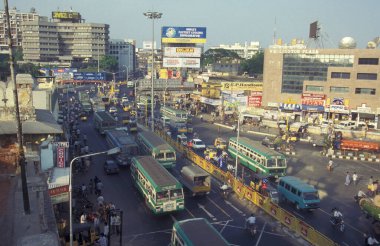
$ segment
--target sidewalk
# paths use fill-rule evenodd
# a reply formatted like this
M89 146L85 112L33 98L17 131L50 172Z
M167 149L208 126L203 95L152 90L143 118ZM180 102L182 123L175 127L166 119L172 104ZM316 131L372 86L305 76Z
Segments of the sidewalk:
M0 226L2 234L1 245L34 246L58 246L58 232L54 214L47 188L46 178L42 176L44 174L36 174L34 170L33 162L29 162L26 166L27 180L31 213L27 216L24 212L21 179L20 175L18 174L8 182L11 182L7 204L5 216L0 219L1 224Z

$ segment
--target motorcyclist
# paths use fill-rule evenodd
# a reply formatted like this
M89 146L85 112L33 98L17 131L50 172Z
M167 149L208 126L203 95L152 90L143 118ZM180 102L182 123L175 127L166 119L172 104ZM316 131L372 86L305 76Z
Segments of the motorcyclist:
M366 244L369 245L378 245L379 243L374 236L370 235L366 240Z
M256 218L253 213L246 219L246 228L250 228L255 225L256 221Z
M220 190L222 194L225 198L227 198L229 190L229 188L227 184L226 183L222 183L224 184L220 186Z
M332 209L333 215L333 221L335 225L339 223L341 220L343 216L341 212L336 208L334 208Z

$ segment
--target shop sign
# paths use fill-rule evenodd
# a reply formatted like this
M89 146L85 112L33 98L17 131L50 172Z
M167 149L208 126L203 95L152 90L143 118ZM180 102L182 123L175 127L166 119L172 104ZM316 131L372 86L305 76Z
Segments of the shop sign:
M262 96L248 96L248 107L261 107L262 103Z
M278 108L279 106L280 105L276 102L268 102L267 106L268 104L268 107L273 107Z
M357 112L362 113L372 113L372 111L370 107L357 107Z
M65 148L61 147L57 147L57 167L62 168L66 167L65 166Z
M301 111L301 105L297 104L296 104L280 103L280 109L286 110L297 111Z
M344 105L330 105L329 110L329 112L341 113L345 113L348 112L348 111Z
M302 105L302 110L309 111L324 111L324 106L320 106L316 105L318 106L310 105Z
M201 97L200 100L201 103L203 103L215 106L219 106L221 103L219 99L215 100L217 99L205 98L207 97Z
M242 90L259 91L263 91L263 83L261 82L221 82L222 86L221 90L225 90L226 91L231 90L229 91L238 90Z

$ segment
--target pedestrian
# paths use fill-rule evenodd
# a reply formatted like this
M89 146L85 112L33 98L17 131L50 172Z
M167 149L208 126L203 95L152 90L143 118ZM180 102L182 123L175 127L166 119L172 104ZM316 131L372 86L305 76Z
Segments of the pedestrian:
M87 145L87 135L85 134L84 133L83 138L84 145Z
M103 232L106 237L108 236L109 232L109 226L107 222L105 222L104 225L103 231L105 232Z
M93 222L96 234L97 233L99 233L99 227L100 223L99 216L96 212L94 218Z
M84 197L86 197L87 193L87 188L85 184L83 183L81 187L82 195Z
M201 122L203 122L203 115L200 115Z
M93 193L94 185L94 183L92 179L90 179L88 186L88 193L91 194Z
M119 236L120 233L121 219L119 214L116 214L114 219L114 223L116 228L116 232Z
M110 219L111 231L111 235L116 233L115 219L115 215L116 214L112 213Z
M345 184L347 187L349 185L351 181L349 172L347 171L346 175Z
M355 186L357 185L358 176L355 171L352 176L352 180Z
M331 158L330 157L327 168L328 170L328 171L332 172L333 170L333 162Z
M99 180L99 182L97 182L96 187L97 194L100 195L102 194L102 190L103 186L102 182Z
M98 240L98 245L101 246L107 246L108 244L107 238L105 234L103 232L102 234L101 232L100 237Z
M100 207L104 205L104 197L100 195L99 195L97 199L98 206Z
M87 216L84 212L80 217L80 224L85 224L87 221Z

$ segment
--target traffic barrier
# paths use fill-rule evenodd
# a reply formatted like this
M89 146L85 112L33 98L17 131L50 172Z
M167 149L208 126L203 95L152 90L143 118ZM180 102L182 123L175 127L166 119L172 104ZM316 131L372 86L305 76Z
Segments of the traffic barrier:
M195 153L195 152L175 141L167 135L160 132L156 132L161 136L171 145L180 150L185 151L185 157L209 173L222 182L226 182L231 186L233 190L240 199L244 198L259 207L289 229L293 231L311 244L321 246L335 246L339 245L326 236L318 231L308 224L295 216L290 212L282 208L277 204L273 203L269 198L264 196L259 193L235 178L231 172L226 172L211 163Z

